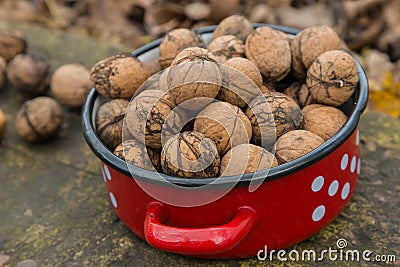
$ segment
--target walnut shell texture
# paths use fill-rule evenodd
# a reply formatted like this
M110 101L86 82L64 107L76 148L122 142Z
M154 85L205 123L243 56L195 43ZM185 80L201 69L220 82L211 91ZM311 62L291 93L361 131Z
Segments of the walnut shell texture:
M136 57L129 53L121 53L112 56L100 61L93 66L91 70L91 75L90 77L95 89L102 95L112 98L131 98L137 90L148 78L148 74L142 63Z
M49 84L50 68L50 64L46 60L33 55L17 54L8 64L6 70L8 80L13 87L28 95L32 96L36 96L42 94L47 88Z
M309 131L303 130L294 130L286 133L279 137L276 143L276 156L280 163L285 163L291 161L300 157L310 152L324 143L324 140L319 136Z
M221 168L220 170L221 176L226 176L241 175L246 173L250 173L274 167L278 165L277 160L274 155L263 148L252 144L241 144L234 147L227 152L221 161Z
M228 17L227 17L220 22L216 28L213 33L212 39L215 39L220 36L227 35L232 35L236 36L242 40L244 42L248 36L253 30L253 25L244 17L240 15L232 15Z
M257 67L254 63L247 59L243 58L236 57L228 60L221 66L221 70L223 74L223 85L220 90L217 96L218 100L224 101L241 108L245 108L250 101L256 96L261 94L260 88L259 88L262 84L262 77Z
M197 47L191 47L185 49L178 54L171 64L168 72L167 81L169 92L176 105L181 105L182 108L194 111L199 111L210 103L217 95L220 89L222 82L222 73L215 57L212 53L205 49ZM189 100L194 100L189 103L183 103Z
M162 68L165 68L170 66L174 58L184 49L190 47L204 47L204 42L198 33L184 28L179 28L170 31L165 35L160 44L159 49L159 62Z
M101 105L98 110L96 117L96 130L97 134L102 142L111 150L112 150L122 142L122 137L123 121L129 102L128 100L122 99L114 99Z
M63 112L59 104L53 99L49 97L41 96L24 102L17 114L15 123L17 132L19 135L28 141L33 142L38 142L48 140L56 135L60 127L63 120Z
M354 92L358 82L358 71L354 60L351 55L346 52L339 50L332 50L324 53L315 59L308 70L306 82L311 94L316 102L328 105L339 106L348 100Z
M168 139L169 137L179 133L182 127L182 116L180 113L180 109L175 109L175 105L169 94L159 90L145 90L138 95L130 102L125 120L125 124L128 130L135 138L135 139L149 147L158 150L162 149L162 143Z
M221 156L234 146L245 143L249 143L252 133L251 125L249 120L243 112L237 107L225 102L214 102L209 105L198 114L194 124L194 131L202 133L208 138L214 141Z
M3 59L0 55L0 90L4 87L6 79L6 63L5 59Z
M249 117L253 130L253 135L252 139L255 144L260 145L268 149L275 143L277 137L278 137L289 131L301 128L303 119L303 115L299 106L294 101L284 94L277 92L269 93L256 97L250 104L245 113Z
M25 35L21 31L14 29L0 29L0 56L4 58L7 62L11 61L16 55L24 53L27 47L27 43L25 37Z
M50 83L51 91L55 98L61 103L71 107L81 107L83 104L90 89L91 89L92 83L90 79L90 72L84 65L77 63L72 63L63 65L57 68L52 75Z
M237 37L233 35L224 35L218 37L211 41L207 48L210 52L214 54L217 59L218 63L223 63L227 61L228 59L236 57L243 57L244 55L244 44L242 40Z
M346 116L342 111L335 107L316 104L311 105L307 106L303 109L304 121L304 129L314 133L321 137L326 141L339 131L346 122L347 118Z
M213 141L202 134L198 132L185 132L176 135L167 140L161 153L161 164L163 172L166 174L182 177L186 177L190 178L195 177L200 177L204 178L209 177L215 177L218 175L220 166L220 158L215 145Z
M283 93L285 94L295 101L299 106L301 108L314 103L314 100L306 84L305 83L295 82L284 90Z
M114 153L115 155L128 163L133 165L144 169L153 171L155 170L160 171L160 155L154 150L150 148L145 146L139 142L134 139L125 140L119 145L115 148Z
M325 25L315 26L309 27L303 30L295 36L291 43L292 65L293 71L295 76L300 79L304 79L306 76L306 72L313 60L326 51L335 50L341 49L342 45L341 40L337 33L330 27Z
M265 26L266 27L260 27L254 30L248 37L245 44L245 51L246 57L255 63L264 77L269 81L273 82L282 80L289 72L291 67L291 54L289 44L286 38L283 37L282 34L277 31Z

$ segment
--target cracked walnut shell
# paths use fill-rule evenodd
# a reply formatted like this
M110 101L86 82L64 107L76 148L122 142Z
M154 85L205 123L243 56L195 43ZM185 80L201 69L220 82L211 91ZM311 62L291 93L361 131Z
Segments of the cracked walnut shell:
M129 53L120 53L122 54L117 54L100 61L93 66L91 70L90 78L93 83L95 89L102 95L112 98L131 98L137 90L148 78L148 74L142 63L136 57Z
M213 141L201 133L193 131L194 132L184 132L171 137L165 144L161 153L161 163L162 169L165 174L181 177L200 177L204 178L209 177L215 177L218 175L220 166L220 158L216 147Z

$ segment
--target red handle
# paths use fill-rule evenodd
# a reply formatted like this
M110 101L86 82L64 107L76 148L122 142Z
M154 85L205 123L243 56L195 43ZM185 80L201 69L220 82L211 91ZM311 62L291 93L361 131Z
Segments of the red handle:
M212 254L222 252L230 249L236 246L249 232L256 223L256 213L251 207L240 207L232 220L226 224L222 225L204 228L183 228L164 225L161 221L165 215L165 209L161 203L153 203L148 206L144 227L145 237L148 243L157 248L163 250L176 253L193 255L198 254Z

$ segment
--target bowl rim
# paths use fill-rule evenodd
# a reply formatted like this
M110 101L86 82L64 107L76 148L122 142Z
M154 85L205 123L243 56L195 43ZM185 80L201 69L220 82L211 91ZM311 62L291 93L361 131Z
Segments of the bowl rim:
M355 91L354 108L343 127L333 136L311 152L290 162L282 164L272 168L252 173L227 177L199 178L184 178L171 176L129 165L124 161L113 154L100 140L97 136L92 121L92 112L95 101L99 95L93 87L90 91L87 97L82 110L82 117L83 135L88 145L95 155L104 163L121 173L134 179L139 179L147 182L170 186L170 184L187 187L194 187L203 186L212 183L216 186L230 186L233 182L235 187L242 186L247 186L256 179L261 179L265 182L283 178L290 174L300 171L321 160L334 151L350 137L356 129L361 115L365 109L368 101L368 81L365 72L357 59L352 56L357 66L359 79L359 90ZM284 26L267 24L253 24L255 29L266 26L295 36L300 30L293 28ZM158 47L162 39L160 38L133 51L132 54L138 56L142 54ZM212 33L215 29L216 25L195 29L200 34ZM166 180L159 180L158 175L160 175Z

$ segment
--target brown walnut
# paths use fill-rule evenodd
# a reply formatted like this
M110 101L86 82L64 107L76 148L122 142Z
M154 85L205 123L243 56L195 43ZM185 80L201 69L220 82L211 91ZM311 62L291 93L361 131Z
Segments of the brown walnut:
M220 22L216 28L213 33L212 39L215 39L220 36L227 35L232 35L236 36L244 42L248 36L253 30L253 26L245 17L238 15L232 15L228 17L227 17Z
M59 104L53 99L49 97L41 96L24 102L17 114L15 123L17 132L19 135L28 141L33 142L37 142L47 140L55 136L59 129L63 120L63 112Z
M244 55L244 44L242 40L237 37L233 35L224 35L216 38L211 41L207 48L211 53L213 53L219 63L223 63L227 61L228 59L236 57L243 57Z
M201 178L214 177L218 176L220 165L220 158L216 147L213 141L202 134L194 131L195 132L184 132L171 137L165 144L161 153L161 163L162 169L165 174L181 177L189 177L187 178L197 177Z
M24 34L20 31L15 29L0 29L0 57L3 57L6 61L7 62L11 61L15 56L19 54L23 54L25 52L27 45Z

